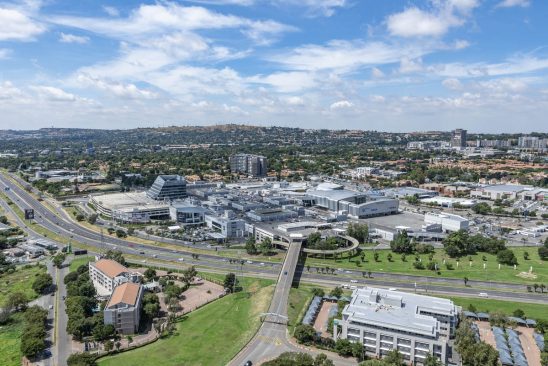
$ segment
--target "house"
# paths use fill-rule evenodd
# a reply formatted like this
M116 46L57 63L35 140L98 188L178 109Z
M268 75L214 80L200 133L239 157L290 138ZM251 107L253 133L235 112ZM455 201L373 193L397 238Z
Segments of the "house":
M140 315L144 290L142 285L128 282L120 285L115 288L107 304L104 309L104 324L113 324L118 334L133 334L137 332L139 327Z

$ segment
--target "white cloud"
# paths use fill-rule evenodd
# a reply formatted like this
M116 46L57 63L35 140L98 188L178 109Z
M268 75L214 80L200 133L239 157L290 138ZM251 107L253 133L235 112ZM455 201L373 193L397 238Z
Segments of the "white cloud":
M118 82L111 82L94 78L88 75L80 74L77 78L78 82L85 86L92 86L102 90L106 91L115 95L122 98L137 99L153 99L158 96L156 93L138 88L136 85L130 83L126 84Z
M12 40L21 41L29 41L34 40L36 36L42 33L46 30L45 26L32 19L25 11L21 9L4 7L0 3L0 41Z
M414 73L423 70L422 59L420 58L414 59L410 59L406 57L400 61L399 73Z
M530 5L530 1L528 0L504 0L497 4L497 7L503 7L507 8L512 7L518 7L516 6L523 7L527 7Z
M301 97L296 96L292 96L287 98L286 97L285 101L288 105L297 106L301 106L305 104L304 101L305 100Z
M116 8L112 6L104 6L102 7L104 11L104 12L110 16L115 17L119 16L119 10Z
M32 86L29 88L37 93L39 97L49 101L66 102L75 102L78 98L73 94L65 91L59 88L50 86Z
M502 78L498 79L494 79L486 81L481 81L476 84L481 89L485 89L492 92L499 93L506 93L508 92L513 93L517 93L525 91L528 87L528 80L523 78Z
M307 8L307 14L311 16L315 16L320 15L328 17L332 16L335 12L337 8L341 8L347 6L349 1L345 0L275 0L272 2L282 5L291 5L305 7Z
M451 90L461 90L462 88L462 84L459 79L455 78L450 78L443 80L442 85L448 89Z
M371 95L370 98L371 101L377 103L383 103L387 100L386 99L384 96L380 95Z
M0 60L7 59L9 58L12 52L12 49L0 48Z
M66 34L62 32L61 31L59 41L63 43L70 43L85 44L89 42L89 37L85 36L79 36L71 34Z
M161 3L152 5L142 5L132 11L127 18L94 18L67 16L51 16L48 21L61 25L82 29L114 38L119 38L127 41L134 40L144 37L148 37L173 31L185 32L208 29L223 29L228 28L241 29L243 33L262 43L283 33L296 30L296 28L270 20L258 21L232 15L227 15L197 6L182 6L175 3Z
M291 93L311 88L315 86L316 84L314 77L311 73L295 71L296 72L281 72L275 73L265 76L257 76L247 79L251 82L262 84L267 84L273 87L280 92L285 93Z
M428 72L444 77L464 78L490 76L501 76L528 73L543 70L548 68L548 59L544 59L530 56L518 55L499 63L487 64L489 63L472 63L468 64L462 63L456 63L438 64L432 65L427 68Z
M471 45L470 44L467 40L456 40L454 44L454 49L459 50L467 48Z
M347 100L342 100L335 102L330 105L330 109L332 110L341 109L347 109L353 107L353 103Z
M373 67L371 71L371 74L372 78L376 79L383 78L385 75L379 68L375 67Z
M0 100L13 100L22 98L24 95L22 91L16 87L9 81L5 81L5 82L0 83Z
M423 10L416 7L410 7L399 13L393 14L387 17L386 22L388 30L392 35L404 37L438 37L444 35L450 28L463 25L473 9L479 5L478 0L432 0L432 8L428 11Z
M407 45L391 45L380 42L370 42L366 43L359 41L348 41L336 40L329 42L326 46L316 45L306 45L295 49L288 53L278 55L270 58L270 60L278 63L289 69L306 71L315 70L335 70L339 72L348 72L364 66L376 66L384 64L399 62L403 57L416 58L430 52L426 44L422 45L409 44Z

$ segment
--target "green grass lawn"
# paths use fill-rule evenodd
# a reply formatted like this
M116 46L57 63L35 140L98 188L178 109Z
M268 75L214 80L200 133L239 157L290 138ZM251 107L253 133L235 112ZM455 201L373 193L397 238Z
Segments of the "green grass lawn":
M455 297L448 297L456 304L463 307L463 310L466 310L470 304L476 307L477 311L482 312L486 312L501 311L507 315L511 316L514 310L519 309L524 310L526 317L538 320L541 319L548 320L548 305L529 303L522 303L499 300Z
M0 326L0 365L5 366L17 366L21 365L21 354L20 349L21 337L23 326L23 313L16 313L11 316L8 324Z
M185 319L178 323L178 331L175 335L138 349L102 359L97 362L101 366L143 366L152 365L156 366L201 365L205 366L226 365L232 358L252 337L260 325L259 314L267 310L273 291L272 281L257 279L246 279L246 292L229 295L193 312Z
M33 265L27 268L21 266L17 267L16 271L8 274L4 274L0 276L0 305L3 304L9 295L16 292L21 292L25 294L30 301L38 296L32 288L32 284L36 275L45 272L45 268L40 266Z
M69 269L70 269L70 272L77 270L81 265L87 265L89 262L94 261L94 257L90 256L85 256L81 257L73 257L75 258L71 261Z
M304 315L307 309L306 308L310 301L313 296L312 289L316 286L301 285L297 288L291 287L288 302L288 323L289 333L292 335L295 327ZM327 292L329 290L323 289Z
M472 265L471 267L467 256L462 258L457 269L456 260L448 257L443 250L436 250L434 259L440 266L441 275L429 270L418 270L413 267L415 255L407 255L406 263L402 261L401 255L392 252L392 262L388 261L387 257L391 250L378 250L379 258L377 262L374 261L374 251L366 251L365 262L361 262L359 257L348 259L333 259L307 258L305 265L315 266L335 268L342 268L360 271L389 272L424 276L462 278L466 277L476 280L523 283L530 284L548 282L548 262L541 261L538 255L537 248L512 248L518 260L517 271L510 266L502 265L499 271L495 255L480 253L472 256ZM533 273L537 275L537 279L526 279L516 276L521 272L528 272L531 265L533 269ZM444 259L453 266L454 270L448 270L443 263ZM420 255L424 265L428 262L428 255ZM527 250L530 259L524 260L524 254ZM482 259L484 255L487 259L485 263ZM487 265L483 270L483 263Z

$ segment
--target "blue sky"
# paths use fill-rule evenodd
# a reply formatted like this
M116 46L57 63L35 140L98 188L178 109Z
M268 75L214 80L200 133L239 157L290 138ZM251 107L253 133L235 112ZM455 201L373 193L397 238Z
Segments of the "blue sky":
M515 132L548 131L548 2L543 0L248 0L140 1L79 1L33 0L4 2L0 1L0 128L26 129L52 126L61 127L124 128L145 126L232 123L318 128L347 128L401 131L465 128L477 132Z

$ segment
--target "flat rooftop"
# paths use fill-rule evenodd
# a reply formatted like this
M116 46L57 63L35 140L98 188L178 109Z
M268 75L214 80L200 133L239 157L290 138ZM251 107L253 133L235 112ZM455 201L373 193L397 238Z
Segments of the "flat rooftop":
M362 192L351 191L349 190L314 190L310 191L307 191L306 194L315 197L324 197L335 200L343 200L349 198L360 196L365 196L366 194Z
M532 186L520 185L504 184L500 184L498 185L491 185L483 187L483 190L487 191L504 192L515 192L513 193L519 192L525 190L530 190L534 188Z
M426 311L455 316L458 310L451 300L396 291L393 291L370 287L354 289L350 304L346 305L342 313L348 315L350 321L354 321L421 334L430 337L436 337L438 333L439 322L434 317L420 314L421 308Z
M126 193L116 193L93 196L93 200L100 202L104 208L112 210L121 210L144 209L157 209L168 208L170 204L154 200L148 197L145 192L128 192Z

